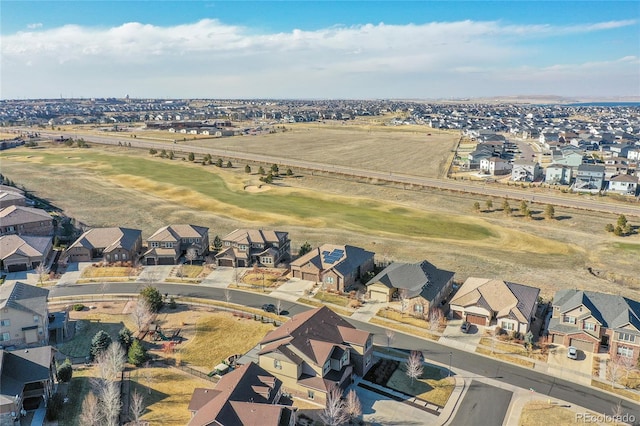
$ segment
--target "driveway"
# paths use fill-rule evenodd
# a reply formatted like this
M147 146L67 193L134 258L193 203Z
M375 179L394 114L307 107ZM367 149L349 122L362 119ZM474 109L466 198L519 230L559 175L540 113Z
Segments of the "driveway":
M567 357L567 352L568 348L562 345L555 345L549 351L548 364L549 374L557 375L557 377L573 378L583 384L590 384L592 379L593 359L593 353L585 352L581 350L578 351L578 359L574 360Z
M71 262L66 266L64 274L60 278L56 284L60 286L74 284L80 279L83 270L87 267L92 265L92 262Z
M307 290L311 290L315 284L315 282L304 280L297 278L292 278L281 285L275 290L270 293L270 296L280 299L289 301L293 302L297 301L300 297L304 297Z
M494 425L502 425L513 395L513 392L473 380L470 384L468 389L453 419L449 424L458 426Z
M395 425L438 425L442 424L442 420L438 416L432 415L420 409L404 404L380 394L355 385L356 392L361 403L362 409L362 417L365 422L372 425L390 426Z
M246 269L242 268L225 267L217 266L207 277L203 279L200 285L209 287L222 288L226 288L235 281L235 273L237 270L237 277L241 277L244 273Z
M460 329L460 325L462 324L462 320L449 320L441 338L439 342L444 345L463 349L474 353L476 348L484 334L484 327L479 327L473 323L468 333L463 333Z

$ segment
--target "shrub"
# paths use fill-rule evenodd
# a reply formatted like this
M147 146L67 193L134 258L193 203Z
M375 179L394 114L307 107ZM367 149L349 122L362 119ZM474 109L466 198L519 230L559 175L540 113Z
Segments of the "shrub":
M175 301L174 297L171 297L169 301L169 308L172 309L176 309L177 307L177 305Z
M78 303L79 304L74 304L72 308L73 308L74 311L80 311L84 310L85 306L85 305Z
M143 346L138 339L135 339L132 344L128 351L128 359L130 363L139 366L143 364L148 358L146 350Z
M71 361L67 358L64 363L57 367L57 379L59 382L63 382L67 383L71 380L73 372Z
M55 393L47 400L46 419L49 421L56 421L61 416L64 405L64 398L60 393Z
M163 304L163 299L161 293L155 288L151 286L147 286L139 293L148 303L150 307L153 312L158 312L161 308Z

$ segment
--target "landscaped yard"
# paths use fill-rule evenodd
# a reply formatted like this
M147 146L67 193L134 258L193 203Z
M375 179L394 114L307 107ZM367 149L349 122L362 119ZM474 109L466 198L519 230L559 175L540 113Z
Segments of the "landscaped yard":
M526 350L522 344L511 343L502 341L488 337L483 337L478 344L486 348L495 350L497 352L508 354L521 356L537 360L546 361L548 360L548 354L543 354L540 349L535 349L530 352Z
M513 363L526 367L530 368L534 368L535 364L534 362L514 356L497 352L494 352L490 349L483 347L478 346L476 349L476 352L481 354L488 355L494 358L500 359L505 361Z
M436 367L424 366L424 370L422 376L418 379L413 380L406 375L406 366L402 362L387 382L387 387L409 395L413 395L420 399L442 407L446 404L455 386L455 379L451 377L442 377L442 370Z
M415 326L410 325L391 321L384 319L380 317L372 317L369 322L375 324L385 326L383 327L394 329L405 333L423 337L435 341L439 340L440 336L432 333L423 328L419 328Z
M519 423L519 426L537 426L542 423L555 426L576 424L576 413L573 411L555 404L550 404L545 401L533 401L528 403L523 407Z
M114 277L130 277L138 275L138 270L133 267L107 266L103 267L89 266L82 271L81 278L91 278Z
M262 288L268 288L273 287L278 285L278 280L282 275L282 271L277 270L261 269L256 270L250 270L245 273L241 278L241 282L254 286Z
M88 367L76 365L73 370L73 376L71 381L67 386L67 391L66 395L68 402L65 406L58 424L65 426L84 426L79 424L79 418L82 408L82 403L85 397L91 388L90 378L97 375L95 367Z
M343 296L338 294L321 291L318 291L314 296L314 298L322 302L331 303L340 306L344 307L348 306L351 300L347 296Z

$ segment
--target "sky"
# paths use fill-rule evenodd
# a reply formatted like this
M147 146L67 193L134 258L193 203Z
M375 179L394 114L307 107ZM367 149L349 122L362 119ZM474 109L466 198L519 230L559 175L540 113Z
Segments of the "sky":
M640 1L620 1L336 1L20 1L2 0L0 7L0 99L121 97L146 98L359 99L451 99L514 96L615 97L640 96Z

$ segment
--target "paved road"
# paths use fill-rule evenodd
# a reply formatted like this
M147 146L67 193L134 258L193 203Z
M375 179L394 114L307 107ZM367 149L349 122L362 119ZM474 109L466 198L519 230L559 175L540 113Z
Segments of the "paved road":
M394 342L394 346L401 349L420 350L424 352L426 359L430 359L444 365L451 363L452 369L455 373L456 368L469 372L475 377L487 377L528 390L531 389L541 395L556 398L602 413L610 414L612 408L619 402L619 398L590 387L583 386L514 365L500 362L490 358L451 348L396 331ZM56 287L51 290L50 297L100 294L137 294L146 284L113 283L105 285L73 285ZM164 294L219 300L225 300L224 289L176 284L162 284L154 285ZM231 290L231 302L259 309L263 303L276 303L275 299L265 295ZM368 323L350 320L353 325L374 334L374 341L377 345L386 346L387 340L384 328ZM309 307L291 302L282 301L282 309L286 310L292 315L306 311ZM623 413L630 413L640 420L640 405L621 400Z
M470 384L464 398L456 412L451 424L458 426L475 426L479 425L490 426L501 426L508 409L513 393L509 391L473 380Z
M150 141L128 138L118 138L103 136L81 136L88 142L101 144L116 145L121 142L136 148L149 149L153 148L158 150L174 148L177 150L199 154L210 154L215 156L268 164L276 163L282 166L334 174L386 181L398 184L420 186L502 198L532 201L539 203L618 214L622 214L640 217L640 202L636 205L609 203L599 201L596 196L585 196L557 194L536 195L527 190L510 187L505 188L500 184L488 184L422 177L400 173L384 172L298 160L231 150L192 146L188 145L188 141L177 144ZM42 137L58 138L62 136L67 137L76 137L72 134L64 134L52 132L41 132Z

